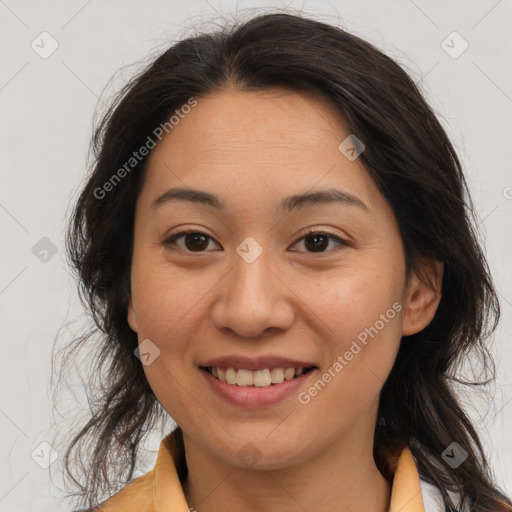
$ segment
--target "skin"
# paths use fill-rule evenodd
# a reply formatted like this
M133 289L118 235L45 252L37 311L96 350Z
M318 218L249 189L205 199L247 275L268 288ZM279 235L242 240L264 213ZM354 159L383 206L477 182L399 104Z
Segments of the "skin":
M138 333L139 343L148 338L162 351L144 370L159 402L183 430L189 476L184 486L187 503L201 512L228 510L261 511L387 511L392 484L380 474L373 457L373 439L380 390L392 367L402 336L420 331L433 320L440 298L443 264L424 258L418 268L434 285L435 290L414 274L407 282L403 242L392 210L372 181L359 158L350 162L337 147L351 132L326 100L277 88L256 92L229 90L197 99L198 103L150 154L144 185L136 205L131 285L132 295L128 310L128 325ZM201 375L197 365L208 358L237 353L248 355L272 354L315 362L318 368L299 391L307 390L349 347L358 334L378 320L397 301L403 308L307 405L299 403L296 394L273 406L249 410L230 405L217 395ZM275 209L284 196L332 187L352 193L365 203L367 209L339 203L309 205L286 214ZM151 202L168 189L176 186L196 188L218 195L226 204L225 211L182 200L151 209ZM163 243L179 226L209 235L200 250L183 236L172 246ZM242 259L235 250L248 235L258 241L264 252L251 264ZM311 238L303 239L309 227L347 240L347 246L326 238L322 249L315 251ZM236 455L250 441L261 458L251 467Z

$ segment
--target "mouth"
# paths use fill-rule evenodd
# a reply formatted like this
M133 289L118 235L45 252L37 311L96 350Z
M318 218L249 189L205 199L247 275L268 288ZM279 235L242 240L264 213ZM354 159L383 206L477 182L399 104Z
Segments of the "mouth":
M286 381L290 381L298 378L316 369L316 366L300 367L296 368L292 367L279 367L259 369L255 371L243 368L238 368L214 366L200 366L199 368L209 374L215 379L221 382L242 387L255 388L261 388L277 386Z

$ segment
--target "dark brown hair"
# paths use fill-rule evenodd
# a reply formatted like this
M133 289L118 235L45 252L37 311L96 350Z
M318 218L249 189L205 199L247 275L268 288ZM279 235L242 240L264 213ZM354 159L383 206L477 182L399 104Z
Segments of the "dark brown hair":
M440 488L447 510L457 510L446 491L458 491L474 512L512 511L512 503L495 484L476 429L462 407L454 385L483 385L494 380L494 365L486 343L499 320L499 305L486 260L477 239L476 218L459 159L446 133L417 86L400 65L366 41L336 26L286 11L259 15L186 38L170 46L122 89L97 126L93 139L94 165L76 203L65 239L69 261L78 279L81 300L91 313L96 330L82 335L69 346L74 349L99 332L91 380L91 417L68 444L64 466L79 490L80 503L91 508L133 479L139 444L158 419L166 416L150 387L139 359L134 356L138 338L127 323L135 202L143 184L146 156L100 199L97 192L172 113L190 100L231 88L250 92L278 86L326 98L366 147L359 158L394 211L404 244L408 272L413 271L420 256L430 256L444 262L442 298L433 321L419 333L403 338L395 364L382 389L374 445L375 461L385 475L387 451L398 443L409 445L416 460L422 478ZM471 355L491 377L483 381L463 382L458 371ZM456 470L449 467L441 454L454 441L464 448L469 456ZM179 465L180 477L186 477L186 467ZM78 469L79 479L74 477L72 469Z

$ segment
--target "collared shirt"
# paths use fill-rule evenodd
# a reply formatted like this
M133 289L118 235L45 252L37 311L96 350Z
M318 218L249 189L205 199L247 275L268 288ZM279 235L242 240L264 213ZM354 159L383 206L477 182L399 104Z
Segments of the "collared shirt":
M175 431L165 437L161 442L156 462L152 470L134 480L96 508L93 512L190 512L195 510L187 504L176 468L177 450L173 435ZM420 479L412 453L407 446L402 446L393 459L388 461L393 474L393 480L389 512L445 512L445 507L438 488Z

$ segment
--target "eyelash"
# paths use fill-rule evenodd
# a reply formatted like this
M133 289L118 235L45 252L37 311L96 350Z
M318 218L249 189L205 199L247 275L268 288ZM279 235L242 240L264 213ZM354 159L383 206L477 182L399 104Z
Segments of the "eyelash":
M334 251L336 252L350 245L348 242L333 234L323 231L318 231L311 229L294 242L294 246L300 241L312 235L322 235L326 236L331 240L338 241L339 245ZM184 229L177 232L162 242L166 246L170 246L175 245L176 240L183 237L188 234L196 234L203 235L216 242L214 239L205 233L197 230ZM184 252L191 254L201 254L208 251L191 251L185 250ZM325 254L333 251L332 248L330 251L325 251L317 253L304 251L309 254ZM297 252L303 252L302 250Z

